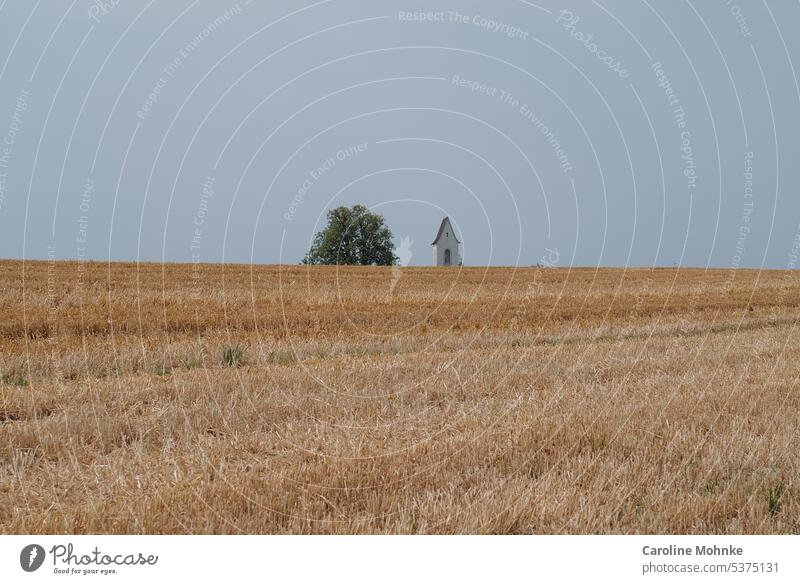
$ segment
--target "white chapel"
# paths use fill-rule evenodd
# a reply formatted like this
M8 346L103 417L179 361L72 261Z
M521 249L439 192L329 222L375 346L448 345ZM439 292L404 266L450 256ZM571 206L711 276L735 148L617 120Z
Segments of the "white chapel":
M434 266L460 266L462 262L460 251L460 242L457 238L449 217L445 217L442 221L435 239L432 244L433 248Z

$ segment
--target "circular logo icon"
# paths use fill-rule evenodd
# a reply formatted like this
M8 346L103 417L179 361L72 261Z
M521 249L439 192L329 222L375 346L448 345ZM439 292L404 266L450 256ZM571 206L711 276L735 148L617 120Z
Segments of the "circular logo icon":
M42 565L45 559L45 551L43 547L37 544L31 544L23 548L20 554L20 564L23 570L27 572L33 572L39 569Z

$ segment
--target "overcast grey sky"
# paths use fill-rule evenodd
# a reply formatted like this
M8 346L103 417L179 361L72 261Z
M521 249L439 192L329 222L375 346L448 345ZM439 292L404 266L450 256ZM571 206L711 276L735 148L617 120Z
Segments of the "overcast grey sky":
M651 266L794 267L800 221L800 91L798 87L800 2L658 0L542 1L353 1L97 0L0 0L0 257L40 259L49 257L107 260L297 263L332 205L363 203L384 214L397 238L412 238L412 265L429 265L431 243L442 216L450 215L462 236L466 265L532 265L546 256L562 265Z

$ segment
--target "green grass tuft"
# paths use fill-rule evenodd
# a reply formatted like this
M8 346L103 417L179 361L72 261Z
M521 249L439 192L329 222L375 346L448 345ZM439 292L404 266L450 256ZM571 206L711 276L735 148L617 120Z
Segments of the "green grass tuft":
M784 483L779 483L768 490L768 503L769 513L771 517L775 517L780 510L781 502L782 497L785 491L785 487Z
M19 374L3 374L0 378L3 384L12 385L20 387L28 387L28 381L23 375Z
M201 363L198 359L192 357L188 357L183 359L182 363L183 367L187 370L192 370L200 367Z
M158 376L162 377L171 375L173 371L171 367L163 366L161 366L156 369L155 374Z
M244 363L244 359L247 348L239 344L238 343L235 347L227 346L223 352L223 364L225 367L234 368L242 366Z

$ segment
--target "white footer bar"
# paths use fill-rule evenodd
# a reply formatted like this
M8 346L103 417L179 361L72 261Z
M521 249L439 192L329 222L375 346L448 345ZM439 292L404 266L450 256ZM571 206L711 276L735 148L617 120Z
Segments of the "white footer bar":
M551 582L560 581L611 582L800 582L800 537L722 537L600 536L468 537L330 537L210 536L0 536L0 582L92 581L123 582L341 582L353 583L430 582Z

